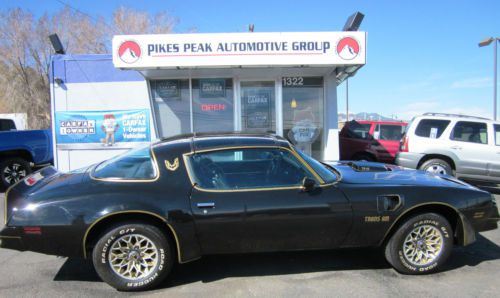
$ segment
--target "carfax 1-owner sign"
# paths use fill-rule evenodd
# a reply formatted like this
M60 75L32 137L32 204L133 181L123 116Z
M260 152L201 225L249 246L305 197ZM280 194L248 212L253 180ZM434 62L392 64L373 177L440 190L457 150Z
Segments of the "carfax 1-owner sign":
M55 127L57 145L82 144L86 147L94 149L114 146L127 147L122 145L125 143L135 143L150 142L150 136L149 110L117 110L113 111L86 111L64 112L56 112L55 117L56 129Z
M366 57L366 32L301 32L299 33L235 33L213 34L175 34L153 35L118 35L113 37L113 62L116 68L198 67L215 65L229 67L236 66L295 65L300 64L312 66L337 65L360 65L365 64Z

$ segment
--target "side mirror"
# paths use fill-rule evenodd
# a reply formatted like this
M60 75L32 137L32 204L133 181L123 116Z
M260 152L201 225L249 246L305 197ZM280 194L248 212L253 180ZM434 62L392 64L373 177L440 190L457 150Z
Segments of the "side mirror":
M302 180L302 185L303 191L308 192L312 191L314 190L316 185L316 181L307 177L304 177L303 182Z

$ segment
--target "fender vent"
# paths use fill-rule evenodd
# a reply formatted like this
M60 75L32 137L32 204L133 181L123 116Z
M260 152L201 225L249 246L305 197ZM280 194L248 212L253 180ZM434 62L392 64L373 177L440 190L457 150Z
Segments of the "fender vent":
M378 211L394 211L398 209L403 203L402 197L400 195L394 194L390 194L388 195L381 195L377 196L377 201Z

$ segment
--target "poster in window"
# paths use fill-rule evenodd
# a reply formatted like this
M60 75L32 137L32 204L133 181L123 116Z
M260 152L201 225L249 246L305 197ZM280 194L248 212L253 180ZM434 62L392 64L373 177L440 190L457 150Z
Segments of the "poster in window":
M178 80L157 80L159 81L154 81L154 89L156 93L156 96L163 99L181 99L180 96L180 81Z
M245 90L243 98L244 108L246 116L246 128L250 128L265 129L270 128L271 120L271 90Z
M224 97L226 96L225 92L226 88L225 83L225 79L201 79L199 80L200 88L200 97L203 98L217 98Z

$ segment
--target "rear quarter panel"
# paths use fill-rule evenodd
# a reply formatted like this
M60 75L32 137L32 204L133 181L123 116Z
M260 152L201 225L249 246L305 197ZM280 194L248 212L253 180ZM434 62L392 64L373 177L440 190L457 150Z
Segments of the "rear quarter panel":
M92 229L105 219L111 219L115 216L119 215L123 216L137 214L149 214L161 219L166 223L165 230L171 228L174 232L175 241L181 251L179 260L183 262L200 257L200 252L190 208L189 199L191 185L188 179L182 158L182 153L185 148L172 148L166 150L158 149L155 154L159 172L158 178L151 181L114 181L93 178L88 172L84 174L77 180L68 179L59 183L55 182L40 189L34 193L18 192L14 188L9 195L8 200L14 200L20 204L25 200L31 203L40 203L40 208L24 216L20 213L13 215L8 222L8 226L41 226L47 239L53 240L53 245L62 245L60 256L85 256L84 246ZM179 165L173 172L165 167L165 160L171 160L179 159Z

